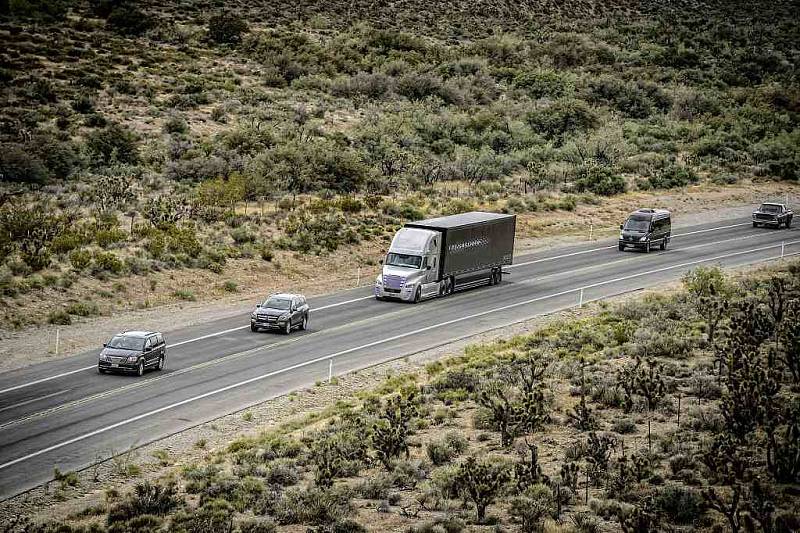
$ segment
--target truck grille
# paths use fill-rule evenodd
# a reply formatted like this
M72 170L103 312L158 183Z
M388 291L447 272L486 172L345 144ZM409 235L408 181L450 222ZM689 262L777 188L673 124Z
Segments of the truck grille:
M777 217L774 215L758 213L756 213L755 218L761 220L775 220Z
M405 282L405 278L400 276L390 275L383 275L383 283L385 288L399 290L404 286Z
M119 357L111 356L108 358L109 362L118 364L126 361L126 357Z
M266 315L258 315L257 318L259 321L274 322L277 320L277 317Z

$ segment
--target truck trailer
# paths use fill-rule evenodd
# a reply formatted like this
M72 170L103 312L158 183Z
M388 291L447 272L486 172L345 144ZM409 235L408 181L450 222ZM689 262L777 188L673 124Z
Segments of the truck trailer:
M515 233L516 217L512 215L478 212L469 212L455 215L408 223L396 233L384 260L382 270L376 279L374 294L377 299L396 299L415 302L425 299L450 294L456 290L484 284L495 285L502 281L502 267L512 263Z

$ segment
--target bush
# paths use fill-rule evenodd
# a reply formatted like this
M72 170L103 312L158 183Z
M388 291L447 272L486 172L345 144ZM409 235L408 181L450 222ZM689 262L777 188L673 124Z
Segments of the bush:
M621 434L626 434L635 433L637 429L635 422L631 419L627 418L623 418L614 421L612 425L612 431Z
M138 8L134 2L123 2L111 9L106 21L109 28L118 33L124 35L135 36L140 35L149 29L154 26L154 21L146 14Z
M208 36L211 41L223 44L228 44L239 43L242 38L242 34L248 31L248 26L244 19L237 15L229 12L224 12L211 17L208 24Z
M48 315L48 319L47 320L49 324L58 325L70 325L72 322L71 316L69 314L65 309L51 311Z
M76 271L81 271L89 267L91 263L92 259L92 253L87 250L78 249L80 250L73 250L69 255L69 259L72 266Z
M433 465L440 466L449 462L457 455L464 452L468 446L466 439L458 433L454 432L449 432L441 441L428 443L426 450L428 457Z
M537 71L528 71L518 74L513 81L514 86L523 90L531 97L537 99L546 97L553 98L560 98L566 95L570 85L565 76L554 70L539 70Z
M112 252L95 252L94 257L94 263L93 272L96 274L102 272L109 272L113 274L118 274L122 272L125 264Z
M39 183L44 183L49 178L50 174L43 161L36 155L28 151L24 145L5 143L0 146L0 182Z
M324 525L333 523L351 516L353 512L348 489L340 487L336 487L329 489L321 489L317 487L311 487L306 489L292 488L286 490L276 505L274 515L279 524L296 524L307 523Z
M594 128L597 122L596 116L592 111L583 101L575 99L559 99L549 106L530 112L526 118L529 125L537 132L548 138L553 139L559 138L565 135L588 130Z
M181 300L188 301L195 301L196 297L193 291L182 289L180 289L173 292L173 296Z
M100 310L97 304L94 302L88 301L90 302L78 302L69 304L65 310L68 314L84 317L95 316L100 314Z
M171 484L164 486L145 481L135 485L134 491L127 496L124 501L111 507L107 520L109 524L126 521L132 518L142 515L154 515L163 516L175 509L181 503L175 487Z
M240 533L275 533L277 530L277 526L272 520L267 518L268 519L249 519L239 524L239 529Z
M674 522L680 524L689 524L701 518L704 511L704 500L701 494L697 490L685 487L678 484L668 484L657 492L655 496L655 505Z
M187 132L189 128L188 124L184 117L178 114L174 114L169 116L165 122L163 126L164 132L171 134L182 134Z
M646 189L667 189L679 187L683 187L687 185L696 183L700 180L698 176L692 169L677 165L670 165L661 171L655 176L650 176L644 184Z
M611 196L625 192L627 187L624 178L615 172L612 168L607 166L594 165L587 168L582 169L574 185L577 192L584 192L588 191L598 195Z
M173 518L170 531L177 533L204 533L212 531L233 531L233 522L234 510L231 504L227 501L218 499L205 502L202 506L197 509L190 512L182 511L175 514Z
M137 135L125 126L113 122L104 128L91 132L87 139L86 144L92 163L96 166L109 166L115 163L125 163L134 164L138 162Z

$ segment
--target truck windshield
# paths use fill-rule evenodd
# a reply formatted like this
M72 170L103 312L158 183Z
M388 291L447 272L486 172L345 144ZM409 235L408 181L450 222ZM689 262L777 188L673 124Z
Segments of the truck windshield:
M762 204L760 211L764 213L775 214L780 213L780 206L772 204Z
M144 346L144 338L129 337L118 335L111 339L107 346L110 348L124 349L129 350L142 350Z
M395 253L388 253L385 264L389 266L393 266L411 268L419 269L422 262L421 256L412 255Z
M624 226L624 230L631 231L635 231L646 232L649 228L650 223L649 219L641 218L637 218L631 217L626 221Z

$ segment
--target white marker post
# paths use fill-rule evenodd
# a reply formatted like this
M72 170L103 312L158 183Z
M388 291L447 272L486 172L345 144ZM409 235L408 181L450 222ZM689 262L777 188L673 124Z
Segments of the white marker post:
M593 239L593 223L590 222L590 226L589 241L592 241Z
M785 241L782 241L781 246L781 259L785 258L784 257L785 245Z
M57 357L59 349L60 332L60 328L57 327L56 330L55 349L55 354Z
M357 275L357 280L356 287L359 287L360 285L361 272L361 268L359 267L358 266Z
M582 308L583 304L584 296L584 288L581 288L579 292L579 308Z
M330 384L332 381L332 375L333 359L330 359L329 362L329 372L328 383Z

